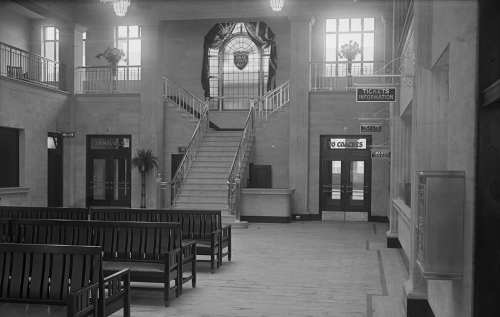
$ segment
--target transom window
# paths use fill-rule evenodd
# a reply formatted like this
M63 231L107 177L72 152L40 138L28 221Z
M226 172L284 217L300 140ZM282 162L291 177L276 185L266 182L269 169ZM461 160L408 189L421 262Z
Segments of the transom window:
M326 19L325 52L325 62L338 62L337 66L333 70L333 76L345 76L347 69L346 63L348 59L340 57L338 53L341 49L341 45L349 44L350 41L357 42L361 48L361 53L354 58L352 65L353 73L371 73L374 71L375 33L375 18L352 18L348 19Z
M210 81L210 105L212 110L242 110L249 109L250 98L257 99L265 94L268 75L268 68L270 53L270 47L261 49L252 41L248 34L243 23L237 23L231 35L220 49L209 49Z

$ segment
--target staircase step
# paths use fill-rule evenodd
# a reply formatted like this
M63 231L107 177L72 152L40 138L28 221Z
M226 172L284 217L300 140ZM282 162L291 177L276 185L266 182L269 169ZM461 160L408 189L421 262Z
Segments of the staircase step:
M193 162L191 168L212 167L216 167L225 168L229 169L230 168L232 164L232 160L230 161L221 161L217 160L207 161L201 161L197 160Z
M191 178L189 177L185 180L184 185L194 185L198 184L202 185L206 185L210 184L215 185L223 185L227 186L227 179L228 175L224 178L219 178L215 179L211 178Z
M179 194L179 198L184 197L192 196L205 197L224 197L224 199L227 199L228 193L227 185L226 188L223 188L219 190L210 188L208 189L191 189L183 187L181 193Z
M177 200L177 203L195 203L195 202L211 204L226 204L227 206L227 193L226 196L189 196L181 194L180 194Z
M207 141L203 140L201 144L201 146L206 147L218 147L222 146L223 147L233 147L237 148L240 142L238 141L231 141L221 140Z
M205 210L220 210L227 209L227 203L217 203L197 202L176 202L175 207L180 208L189 208Z
M202 143L198 151L201 152L205 151L210 152L223 152L234 153L237 151L238 147L239 146L206 146Z
M209 191L213 190L215 191L224 190L227 194L228 187L227 183L222 184L206 184L194 183L190 184L186 182L183 186L181 190L191 190L196 191L200 190Z
M228 169L228 167L214 167L202 166L200 167L192 165L189 172L192 173L217 173L228 174L230 170L230 165Z
M197 156L195 162L219 162L227 163L231 164L232 163L234 159L234 155L232 156L211 156L207 155L205 156L201 155L203 156Z
M198 151L198 153L196 155L197 159L199 157L209 157L207 156L215 157L213 156L220 157L230 157L234 158L235 154L236 154L236 150L230 151L219 151L215 152L211 151L206 151L202 150L204 151Z
M241 136L243 135L243 132L241 131L207 131L205 135L211 137L239 137L241 140Z
M188 176L188 178L197 179L195 178L202 179L208 179L206 178L213 179L227 179L228 175L229 175L229 171L227 171L227 172L223 174L221 173L201 172L196 172L194 173L190 172Z

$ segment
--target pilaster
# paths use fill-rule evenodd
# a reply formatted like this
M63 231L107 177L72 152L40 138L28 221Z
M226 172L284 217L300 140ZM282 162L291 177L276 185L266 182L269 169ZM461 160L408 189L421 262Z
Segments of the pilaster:
M59 80L65 80L65 89L71 94L71 98L69 98L67 106L68 112L63 114L58 120L56 129L58 133L64 130L75 131L75 125L76 101L75 91L77 91L76 82L76 70L83 65L83 33L86 32L86 27L72 23L63 23L55 25L59 30L59 63L66 66L66 70L60 68ZM63 178L64 182L63 189L63 206L75 206L76 202L78 196L76 192L76 139L71 138L69 139L64 139L63 160Z
M140 98L141 102L140 115L140 139L133 141L135 154L135 148L142 149L150 149L154 155L159 158L158 165L158 169L153 170L146 178L146 204L147 208L157 208L157 189L156 174L163 170L163 88L163 72L161 60L163 53L163 25L160 23L141 24L141 81Z
M308 160L309 154L309 88L310 84L309 71L309 64L311 60L311 30L315 21L313 17L309 16L294 16L289 18L291 25L291 75L290 82L291 88L290 126L289 177L290 188L296 189L293 198L293 207L292 214L308 214L308 170L309 164Z

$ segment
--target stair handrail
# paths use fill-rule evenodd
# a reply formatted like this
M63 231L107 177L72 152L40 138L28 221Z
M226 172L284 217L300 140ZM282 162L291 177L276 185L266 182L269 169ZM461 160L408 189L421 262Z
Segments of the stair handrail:
M284 105L290 101L290 82L289 80L284 83L273 90L268 92L267 94L255 102L254 107L256 114L256 123L257 123L263 120L267 120L269 115L275 111L279 109Z
M196 120L200 120L201 115L204 110L205 102L200 99L181 87L171 79L166 76L163 76L163 80L164 84L163 89L163 94L164 98L168 99L173 103L177 105L178 110L184 111L192 116L192 118Z
M205 134L209 127L209 106L208 102L207 102L203 111L196 128L193 133L192 137L186 151L180 164L171 182L170 182L173 193L172 206L175 205L182 186L186 178L193 161L195 160L196 154L202 141Z
M250 108L243 131L243 133L233 160L227 181L228 187L228 210L236 212L236 221L240 221L239 206L239 197L241 174L245 156L250 139L255 129L255 114L253 105L254 105L253 101L251 100Z

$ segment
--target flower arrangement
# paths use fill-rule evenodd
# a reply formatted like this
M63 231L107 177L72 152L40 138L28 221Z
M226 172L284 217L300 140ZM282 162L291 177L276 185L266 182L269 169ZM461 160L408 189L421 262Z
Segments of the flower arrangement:
M345 58L349 61L351 61L355 59L357 55L361 53L362 52L361 48L357 42L353 42L351 39L348 44L345 44L341 46L341 50L337 53L340 58Z
M101 59L99 58L104 57L108 63L109 63L113 66L116 66L122 59L125 55L124 51L122 49L107 47L104 52L97 55L96 58ZM126 61L126 59L123 60Z

